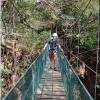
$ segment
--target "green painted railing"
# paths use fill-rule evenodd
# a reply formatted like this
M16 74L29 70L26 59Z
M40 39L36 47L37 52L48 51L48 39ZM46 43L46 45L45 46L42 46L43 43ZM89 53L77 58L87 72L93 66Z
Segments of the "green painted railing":
M3 99L4 100L35 100L35 96L36 92L37 89L43 72L44 68L45 67L48 56L48 46L47 43L41 53L37 58L30 66L26 72L24 74L18 81L15 85ZM84 86L77 75L74 71L72 67L71 67L69 63L66 59L63 53L60 48L61 47L58 47L57 52L60 66L62 77L64 84L64 86L66 94L66 100L93 100L93 99Z
M39 84L39 82L41 78L44 68L45 67L48 55L48 48L47 44L46 44L40 55L39 55L35 61L31 64L29 68L19 80L16 84L3 99L4 100L35 100L35 96L36 90Z
M63 81L64 82L64 86L66 94L66 100L93 100L93 99L85 87L82 83L79 78L75 72L66 58L60 48L60 45L58 48L58 54L57 52L58 55L60 67Z

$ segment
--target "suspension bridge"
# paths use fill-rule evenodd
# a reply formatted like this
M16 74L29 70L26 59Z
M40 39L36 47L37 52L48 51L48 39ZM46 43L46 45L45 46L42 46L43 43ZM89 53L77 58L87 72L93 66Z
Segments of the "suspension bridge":
M56 70L50 69L49 68L50 64L51 65L48 59L48 44L46 44L43 49L39 56L37 58L30 66L20 79L19 79L15 85L3 99L4 100L93 100L92 96L89 93L83 84L80 80L78 76L75 72L71 66L69 62L64 55L62 50L61 50L60 46L58 47L56 57Z
M4 100L92 100L94 99L81 81L77 74L74 70L72 66L64 54L59 44L56 55L56 70L48 68L51 64L49 60L48 54L49 48L48 49L48 44L46 44L39 55L33 62L30 66L26 71L16 83L10 90L7 94L3 99ZM86 6L83 10L81 14L73 24L72 26L79 22L83 14L87 8L91 1L92 0L89 0L88 4ZM22 24L33 30L34 29L27 21L22 19ZM24 17L22 15L15 5L10 1L12 4L14 8L18 13L19 18L20 17ZM98 40L98 49L99 47L99 39ZM80 32L80 27L79 29L79 34ZM98 50L98 55L99 53L99 48ZM96 73L97 71L98 67L97 69L96 67ZM53 64L52 66L54 67ZM99 37L99 35L97 36ZM78 42L79 44L79 41ZM79 48L78 49L79 51ZM96 74L97 76L97 73Z

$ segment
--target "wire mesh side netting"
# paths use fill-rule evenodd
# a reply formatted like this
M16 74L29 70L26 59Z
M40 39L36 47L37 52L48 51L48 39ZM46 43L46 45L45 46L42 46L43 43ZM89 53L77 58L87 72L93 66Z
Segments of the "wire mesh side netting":
M80 80L78 76L70 65L69 62L68 62L60 48L58 48L58 55L60 67L63 81L64 82L64 86L66 94L66 100L93 100L92 96L91 96L83 84Z
M36 90L39 84L40 79L42 75L44 68L45 67L48 55L48 46L46 46L41 53L37 58L30 66L29 68L24 74L18 81L16 84L3 99L4 100L34 100L35 98L35 96Z

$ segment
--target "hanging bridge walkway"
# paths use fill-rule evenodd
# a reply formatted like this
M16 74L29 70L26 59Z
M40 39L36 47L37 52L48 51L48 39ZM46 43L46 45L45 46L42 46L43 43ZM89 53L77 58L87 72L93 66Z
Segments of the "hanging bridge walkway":
M70 64L65 57L60 47L60 45L57 50L56 65L56 70L51 69L48 67L52 66L48 59L48 45L46 44L41 53L37 58L30 66L28 69L23 75L17 82L15 85L3 99L4 100L93 100L93 99L85 87L80 80L78 76L74 71Z
M50 100L66 100L66 94L64 90L63 81L61 77L61 74L59 65L57 57L56 58L56 68L54 71L54 65L50 63L50 62L48 59L46 66L44 70L44 72L40 81L40 82L39 86L37 90L36 97L35 96L36 100L45 100L43 99ZM49 68L52 67L51 69Z

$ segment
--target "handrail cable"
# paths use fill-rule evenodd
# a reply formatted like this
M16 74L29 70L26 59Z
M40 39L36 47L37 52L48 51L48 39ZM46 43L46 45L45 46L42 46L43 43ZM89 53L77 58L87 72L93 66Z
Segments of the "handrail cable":
M92 69L87 65L86 65L87 64L78 57L67 49L65 49L69 52L70 52L71 55L75 57L74 58L78 59L80 62L84 63L87 68L93 72L93 73L98 75L99 77L100 75L98 74Z

